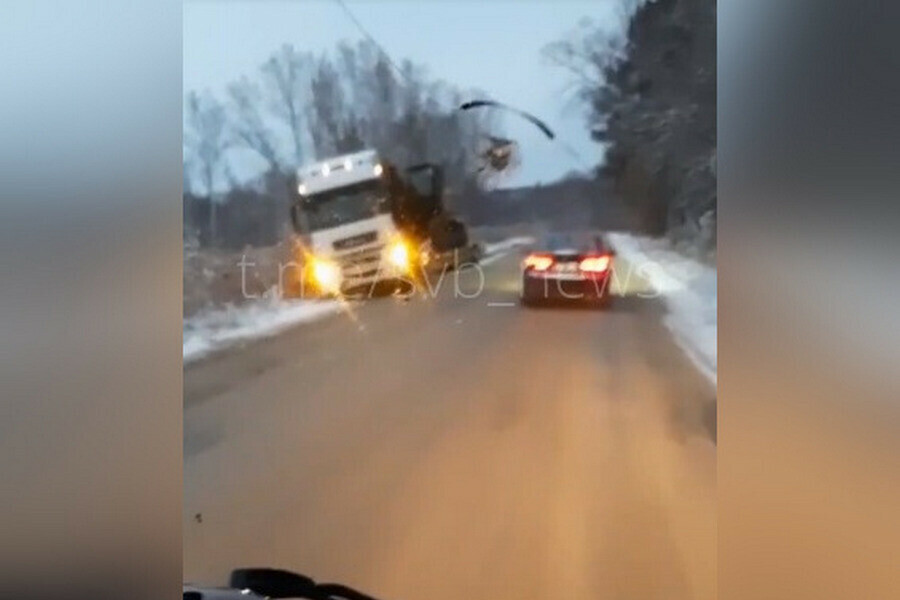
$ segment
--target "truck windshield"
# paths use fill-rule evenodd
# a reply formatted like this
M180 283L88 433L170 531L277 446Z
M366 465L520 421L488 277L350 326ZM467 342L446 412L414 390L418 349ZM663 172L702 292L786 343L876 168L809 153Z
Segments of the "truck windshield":
M386 192L380 180L373 180L312 195L303 204L303 211L306 217L306 224L309 230L313 231L330 228L357 221L370 218L376 215L389 212L389 205Z

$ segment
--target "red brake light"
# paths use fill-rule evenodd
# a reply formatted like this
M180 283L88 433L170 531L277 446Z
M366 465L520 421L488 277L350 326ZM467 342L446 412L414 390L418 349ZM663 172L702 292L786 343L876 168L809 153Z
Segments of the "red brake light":
M579 265L580 270L585 272L598 273L607 271L610 264L610 258L607 254L602 256L590 257L582 259Z
M529 254L524 261L524 268L531 268L537 271L545 271L553 265L553 259L551 256L536 254Z

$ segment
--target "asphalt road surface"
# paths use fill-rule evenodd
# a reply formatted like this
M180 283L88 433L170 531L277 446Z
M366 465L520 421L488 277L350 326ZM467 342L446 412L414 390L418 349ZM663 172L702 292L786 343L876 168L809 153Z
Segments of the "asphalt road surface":
M514 253L483 268L484 290L474 298L461 298L453 275L446 277L436 298L382 299L349 308L348 312L190 365L184 372L184 581L221 584L234 566L273 566L349 585L380 598L400 600L557 599L647 599L716 598L716 487L715 390L691 365L662 325L659 302L638 296L643 282L623 277L629 266L619 262L619 296L610 310L527 309L516 306L518 254ZM478 291L481 279L471 271L459 277L458 289L469 296Z

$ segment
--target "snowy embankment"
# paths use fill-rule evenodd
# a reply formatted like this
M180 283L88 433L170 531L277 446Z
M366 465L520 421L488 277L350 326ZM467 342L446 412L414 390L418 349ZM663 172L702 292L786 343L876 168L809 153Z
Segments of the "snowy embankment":
M220 309L201 312L185 320L183 324L183 359L185 363L199 359L216 350L227 347L239 342L271 336L300 323L317 320L337 312L340 308L340 303L336 301L296 300L291 301L266 298L244 304L238 307L232 306Z
M534 238L527 236L520 236L518 237L513 237L499 242L484 244L483 247L486 256L492 256L501 253L507 252L517 247L534 243Z
M341 302L333 300L281 300L269 293L270 297L262 298L239 305L201 311L185 319L183 323L183 361L187 363L200 359L214 351L247 341L272 336L296 325L321 319L338 312L341 308ZM484 244L484 262L489 263L507 254L515 247L532 242L532 238L518 237L491 244Z
M514 249L521 246L526 246L534 243L534 238L526 236L514 237L495 243L483 244L484 256L481 261L482 264L490 264L505 256Z
M635 269L635 273L646 279L653 291L664 297L668 310L664 323L672 332L677 342L702 372L714 385L717 381L717 269L673 251L666 241L636 236L624 233L611 233L609 238L617 253Z

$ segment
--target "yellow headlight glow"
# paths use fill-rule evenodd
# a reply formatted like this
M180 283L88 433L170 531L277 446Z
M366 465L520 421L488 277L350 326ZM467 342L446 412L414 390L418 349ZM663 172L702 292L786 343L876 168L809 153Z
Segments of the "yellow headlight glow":
M339 267L333 263L326 261L316 259L313 263L313 267L312 272L316 282L321 288L330 291L335 291L340 288L341 274Z
M404 270L408 270L410 266L410 261L409 250L406 244L402 241L396 241L389 247L388 258L390 262L393 266Z

